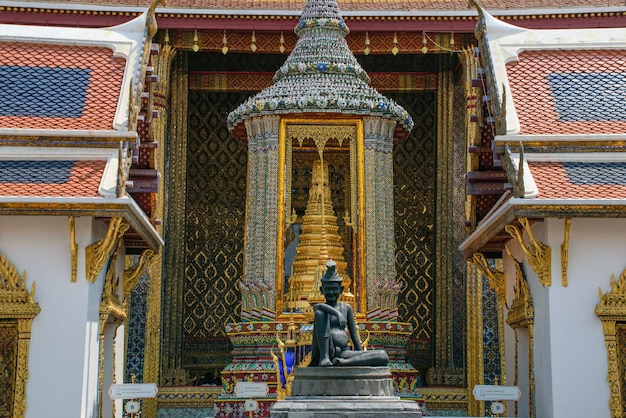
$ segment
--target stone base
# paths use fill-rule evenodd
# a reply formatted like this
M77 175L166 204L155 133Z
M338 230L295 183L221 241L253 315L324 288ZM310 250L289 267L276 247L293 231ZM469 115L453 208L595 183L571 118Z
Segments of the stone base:
M404 401L397 397L371 397L355 396L347 397L321 396L319 397L290 397L273 405L270 414L271 418L379 418L405 418L409 417L416 418L422 418L422 413L416 401Z
M394 395L394 389L390 369L386 367L308 367L310 368L295 368L291 396L274 404L270 412L271 418L344 418L369 417L373 418L386 417L410 417L421 418L422 414L418 404L413 401L405 401Z
M309 396L376 396L391 397L396 396L389 367L340 367L318 367L296 368L294 372L294 379L291 393L292 397Z

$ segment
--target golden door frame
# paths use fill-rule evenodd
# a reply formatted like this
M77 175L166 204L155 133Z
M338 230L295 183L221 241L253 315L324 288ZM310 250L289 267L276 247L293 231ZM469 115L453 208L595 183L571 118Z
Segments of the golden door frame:
M356 164L356 187L351 187L351 202L356 202L357 222L355 231L356 237L356 271L358 271L358 277L353 279L353 287L357 297L358 317L364 316L367 308L365 282L365 270L366 242L364 238L365 234L365 189L363 181L365 177L364 164L364 129L362 120L355 118L337 118L327 119L323 116L308 118L282 118L280 122L279 135L278 178L277 234L276 271L276 313L279 320L297 317L303 314L283 312L284 290L284 253L286 197L285 193L288 150L291 150L289 133L290 127L303 125L312 128L317 128L321 131L326 130L330 133L338 131L342 126L354 130L354 136L349 140L354 142L350 147L351 159ZM333 135L329 135L326 139L330 139Z

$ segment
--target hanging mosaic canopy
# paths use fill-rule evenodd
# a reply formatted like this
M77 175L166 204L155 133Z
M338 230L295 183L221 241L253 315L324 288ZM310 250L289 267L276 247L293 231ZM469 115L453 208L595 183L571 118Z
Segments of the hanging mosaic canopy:
M273 78L274 84L251 97L228 115L227 122L231 132L245 120L257 116L275 114L290 114L308 112L338 113L349 115L360 115L377 116L397 121L408 134L413 127L413 120L405 109L370 86L370 79L348 47L345 37L349 30L340 14L339 8L336 0L307 0L298 24L294 31L299 38L292 52Z

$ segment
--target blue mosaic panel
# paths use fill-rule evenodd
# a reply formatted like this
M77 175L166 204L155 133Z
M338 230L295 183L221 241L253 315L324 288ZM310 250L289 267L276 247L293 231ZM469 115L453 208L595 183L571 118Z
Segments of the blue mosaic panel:
M598 162L594 163L586 162L564 162L562 164L570 182L577 185L626 185L626 162Z
M131 382L133 374L139 383L143 382L144 361L145 351L146 315L147 303L148 280L149 276L145 271L138 283L131 292L131 299L128 326L127 342L125 382ZM139 260L136 256L135 263Z
M71 172L74 166L74 161L36 161L14 160L5 160L0 162L0 183L26 183L49 184L60 184L67 183L70 179Z
M547 76L560 122L567 122L626 121L626 73L553 73Z
M495 379L501 380L500 343L497 295L495 291L489 284L488 280L483 275L483 347L484 369L484 380L485 384L495 384ZM488 260L492 269L493 267L493 259Z
M77 118L81 116L86 100L91 70L79 68L56 68L46 67L12 66L2 65L0 69L0 104L0 116L52 117Z

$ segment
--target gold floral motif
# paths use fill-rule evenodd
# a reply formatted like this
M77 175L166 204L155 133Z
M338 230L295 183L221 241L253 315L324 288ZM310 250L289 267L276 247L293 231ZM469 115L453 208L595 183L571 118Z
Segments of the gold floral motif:
M544 286L551 286L551 248L535 239L529 224L527 218L518 218L518 220L528 235L529 241L527 246L519 229L513 225L508 225L504 228L510 235L518 241L522 250L525 254L528 262L536 273L540 282Z

